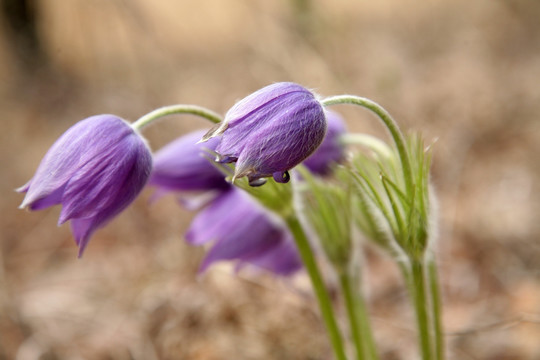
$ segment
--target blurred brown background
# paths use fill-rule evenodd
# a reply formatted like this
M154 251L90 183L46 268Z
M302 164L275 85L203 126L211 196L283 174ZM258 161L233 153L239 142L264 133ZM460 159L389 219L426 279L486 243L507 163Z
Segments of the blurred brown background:
M428 142L436 140L432 181L439 194L440 222L438 253L445 308L444 315L450 359L540 359L540 119L540 2L533 0L371 1L249 0L227 1L29 0L2 0L0 27L1 210L0 227L0 359L331 359L330 349L303 275L289 281L245 273L235 276L228 266L216 267L200 279L195 272L204 250L186 246L181 238L191 215L169 198L148 206L148 190L124 213L95 235L83 259L79 260L68 226L56 227L59 208L30 213L16 209L23 197L12 190L26 182L53 141L75 122L93 114L112 113L132 120L161 105L192 102L224 113L234 101L267 84L278 81L295 81L326 95L351 93L371 98L389 109L404 129L422 131ZM394 265L377 252L369 251L367 277L375 331L384 359L415 359L416 344L412 315ZM202 119L179 117L165 120L145 132L154 150L188 130L208 126ZM351 129L385 136L376 120L362 109L339 107Z

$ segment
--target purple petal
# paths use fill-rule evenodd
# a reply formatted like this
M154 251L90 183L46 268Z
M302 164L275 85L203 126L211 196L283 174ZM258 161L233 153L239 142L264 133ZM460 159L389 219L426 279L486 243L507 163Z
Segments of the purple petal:
M237 166L244 167L248 164L256 170L256 174L260 176L271 176L273 173L287 171L301 162L313 152L320 144L324 136L326 128L324 116L318 117L318 104L314 104L309 108L305 106L302 113L305 117L297 116L293 118L282 118L270 125L252 133L246 141L246 144L238 159ZM267 139L262 143L260 139ZM312 121L316 118L316 122Z
M107 152L103 152L99 158L97 157L88 162L75 173L66 185L62 202L63 206L59 221L62 223L72 218L87 218L94 217L103 212L115 215L126 207L140 191L148 179L151 162L151 157L147 150L137 137L130 137L119 143L117 148L109 148Z
M17 192L20 193L26 193L31 185L32 179L31 179L24 185L14 190Z
M237 198L236 191L231 190L224 192L219 195L211 202L209 206L201 210L193 220L185 236L187 242L193 245L201 245L219 238L222 226L226 226L226 222L231 210L237 208Z
M208 252L200 267L200 272L203 272L213 263L220 260L232 260L236 259L241 260L250 258L261 254L272 249L276 244L276 240L279 236L279 229L271 227L260 217L254 217L247 223L237 223L234 231L230 227L228 233L223 233L212 248Z
M222 260L238 260L242 262L253 262L259 264L259 266L281 274L287 273L286 268L292 267L294 254L287 259L274 257L270 254L275 250L284 255L283 251L278 251L288 233L283 224L247 194L236 188L232 188L223 193L195 217L186 236L189 243L198 245L215 241L202 263L200 269L201 273L215 262Z
M34 211L36 210L40 210L56 205L60 204L63 196L64 191L64 187L62 187L57 189L48 195L33 202L29 205L29 209Z
M188 191L201 190L224 189L230 186L225 179L225 175L214 166L208 158L210 155L205 149L214 151L220 139L211 139L207 142L203 143L197 143L205 131L197 131L182 137L167 145L154 154L154 165L149 183L151 185L163 189L171 191Z
M78 257L81 258L91 236L97 227L94 219L90 218L88 219L73 219L71 222L71 227L74 238L76 243L79 247Z
M343 144L340 143L340 138L346 131L345 123L341 117L337 113L326 110L326 116L328 127L326 135L322 143L316 151L302 163L312 172L319 175L327 175L331 170L332 165L343 160L345 154Z
M299 257L298 252L289 232L283 232L283 238L279 245L268 251L258 256L256 256L250 259L246 259L241 265L242 267L246 265L252 265L282 276L288 276L302 268L302 263Z
M235 123L249 116L264 107L268 109L269 103L273 103L273 106L279 105L279 99L288 94L295 92L306 92L305 88L295 83L287 82L281 82L279 83L275 83L260 89L239 101L229 109L225 117L225 121L228 125L230 127L235 125Z

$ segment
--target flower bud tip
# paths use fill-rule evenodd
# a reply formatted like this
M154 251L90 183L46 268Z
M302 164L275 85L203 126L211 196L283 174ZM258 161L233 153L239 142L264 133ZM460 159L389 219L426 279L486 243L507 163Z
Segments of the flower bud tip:
M228 127L226 123L222 122L215 124L209 131L202 136L201 140L197 142L200 143L205 142L214 137L221 135L227 128Z

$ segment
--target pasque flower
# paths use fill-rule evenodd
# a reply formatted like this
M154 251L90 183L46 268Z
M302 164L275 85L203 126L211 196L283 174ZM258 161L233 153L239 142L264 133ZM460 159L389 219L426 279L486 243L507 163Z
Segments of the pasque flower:
M218 138L211 139L207 142L203 143L197 143L206 131L202 130L189 133L181 137L170 143L155 153L154 157L152 173L148 184L157 187L161 192L178 191L200 191L225 189L231 186L225 179L225 175L207 158L212 157L208 150L214 151L219 141Z
M186 234L186 240L193 245L205 244L210 242L214 243L201 265L201 272L206 270L214 262L222 260L237 260L238 269L248 264L281 275L289 275L301 267L300 259L290 234L278 217L269 212L247 194L227 182L223 173L208 159L209 151L213 151L219 142L219 138L214 138L204 143L196 143L204 133L200 130L183 136L172 142L154 154L154 166L148 184L156 187L163 192L176 191L180 192L193 191L214 191L214 196L204 206L196 216Z
M340 115L331 111L325 110L327 123L327 133L322 143L313 154L302 163L312 172L319 175L327 175L331 170L332 165L343 160L345 154L344 147L340 140L341 136L346 133L346 127L344 121Z
M96 115L80 121L65 132L53 145L46 154L32 179L17 191L27 193L20 207L32 210L40 210L60 203L62 207L58 223L60 225L71 219L71 227L81 257L93 232L104 225L129 205L140 192L148 180L152 166L152 156L144 139L124 120L113 115Z
M223 122L209 132L203 137L203 141L213 137L221 135L221 140L215 149L219 155L217 160L224 163L236 162L234 178L239 178L247 175L251 185L260 185L265 182L261 178L273 176L277 182L287 182L289 178L288 170L299 164L316 150L323 140L326 132L326 124L325 113L322 106L313 93L307 89L295 83L277 83L263 88L248 96L234 105L227 113Z
M193 245L200 245L213 242L213 245L208 252L200 267L201 272L206 270L211 264L221 260L238 260L238 267L252 265L280 275L290 275L302 267L301 263L291 235L281 220L264 208L255 200L242 190L233 187L223 192L206 207L197 214L186 234L186 240Z

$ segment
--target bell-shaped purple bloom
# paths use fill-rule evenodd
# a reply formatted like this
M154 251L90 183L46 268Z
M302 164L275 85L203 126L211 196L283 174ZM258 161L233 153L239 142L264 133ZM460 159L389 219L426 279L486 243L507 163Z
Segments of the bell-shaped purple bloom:
M230 189L220 194L212 203L196 215L186 235L186 240L193 245L201 245L210 242L214 242L201 265L200 272L204 271L214 262L222 260L238 260L238 267L242 267L248 264L267 270L280 275L290 275L302 267L301 263L290 233L278 217L270 213L246 193L232 186Z
M71 227L81 257L93 232L104 225L129 205L141 191L148 180L152 166L152 156L144 139L124 120L113 115L100 115L90 117L77 123L65 132L53 145L46 154L32 179L17 191L27 193L20 207L32 210L39 210L62 203L62 208L58 223L60 225L71 219Z
M219 154L218 161L223 162L236 162L235 178L247 176L251 185L260 185L265 182L261 178L273 176L277 182L287 182L289 178L288 170L299 164L316 150L323 140L326 132L326 126L325 113L321 104L311 91L295 83L277 83L263 88L248 96L234 105L227 113L223 122L204 136L203 141L216 136L223 135L215 151Z
M165 146L154 154L154 159L152 173L148 184L157 187L161 192L178 191L195 191L218 190L229 188L230 184L225 180L225 176L208 158L213 156L207 150L214 151L220 139L215 138L205 143L197 143L206 131L203 130L190 133L179 138Z
M326 175L330 173L332 165L343 160L345 154L343 145L340 140L341 136L347 131L345 124L341 116L334 112L326 110L327 132L325 137L322 143L313 154L302 163L312 172L319 175Z

